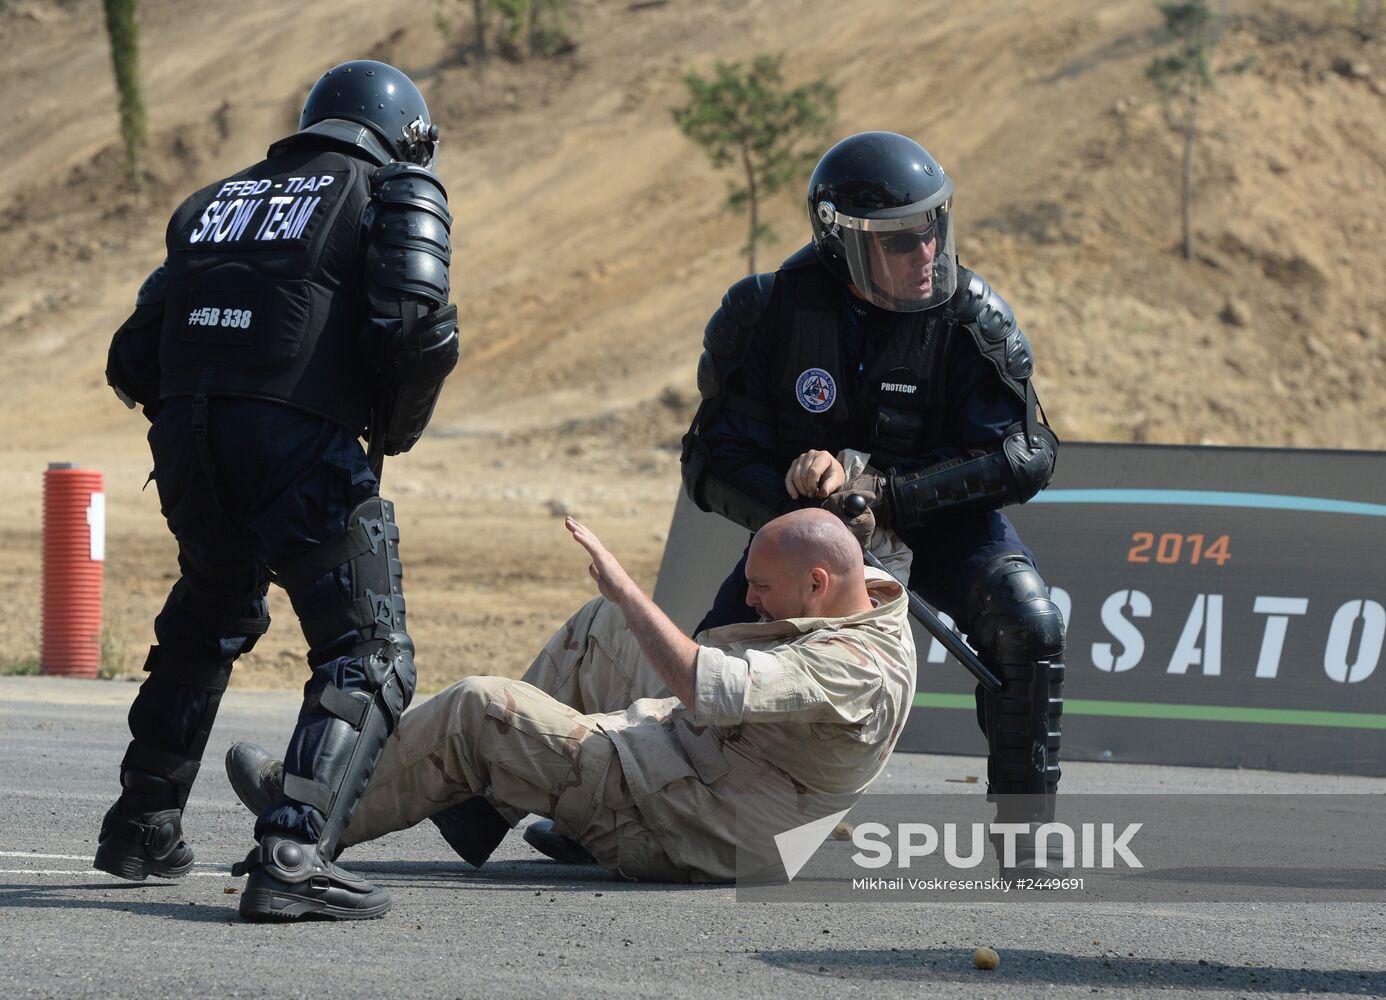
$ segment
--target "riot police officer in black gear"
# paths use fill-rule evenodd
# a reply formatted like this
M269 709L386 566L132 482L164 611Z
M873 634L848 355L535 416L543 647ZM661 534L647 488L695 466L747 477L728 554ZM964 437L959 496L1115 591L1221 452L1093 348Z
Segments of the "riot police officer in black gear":
M977 690L978 720L988 741L988 785L1005 822L1049 817L1058 780L1064 625L1028 550L999 508L1029 500L1050 481L1059 442L1042 420L1031 379L1032 355L1009 306L983 278L956 263L952 180L922 146L899 134L869 131L842 140L823 156L809 181L808 204L814 242L788 258L775 273L752 275L733 285L708 323L698 373L702 402L683 445L683 479L692 500L751 529L794 506L818 502L845 483L836 455L846 448L869 454L873 478L852 483L872 498L876 524L893 529L914 552L909 586L959 624L1004 688L998 695ZM747 606L743 559L721 588L699 629L754 619ZM1034 865L1033 839L1021 838L1016 867Z
M406 451L419 439L458 355L457 309L449 304L450 224L446 193L431 168L439 135L422 96L404 72L364 59L332 68L307 96L298 132L274 143L264 159L191 195L174 213L166 229L167 258L140 290L135 312L112 340L107 376L122 399L145 408L161 508L179 545L180 576L157 619L144 682L129 712L132 739L121 765L122 792L102 823L95 867L130 879L183 876L194 863L180 821L234 663L270 627L265 594L271 580L285 588L309 646L310 682L285 758L284 797L259 816L239 912L249 919L374 918L389 908L387 893L334 864L337 843L415 686L414 647L406 627L398 533L392 505L379 495L378 456ZM369 462L361 437L369 437L377 463Z

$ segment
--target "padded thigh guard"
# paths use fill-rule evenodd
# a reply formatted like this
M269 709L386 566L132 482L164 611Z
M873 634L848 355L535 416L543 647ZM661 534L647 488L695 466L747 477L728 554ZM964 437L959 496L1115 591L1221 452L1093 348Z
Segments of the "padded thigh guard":
M1058 787L1064 667L1062 660L1065 638L1062 617L1034 566L1020 554L998 557L985 566L968 599L968 635L987 663L1000 675L1003 690L994 694L978 688L979 720L988 740L988 783L991 794L1052 794Z
M320 547L280 576L288 585L315 578L346 562L350 566L351 602L302 622L308 641L317 646L355 628L358 638L349 655L360 659L365 676L365 688L347 691L326 683L310 691L304 712L319 710L331 717L308 777L284 773L285 796L316 808L325 820L318 847L329 857L362 796L385 743L411 700L416 684L413 642L405 630L405 613L398 545L399 536L391 502L372 496L358 505L349 516L347 535Z
M376 170L371 179L372 197L376 213L370 236L366 262L366 287L374 314L386 316L398 314L401 301L411 300L425 303L433 310L448 302L451 255L450 229L452 220L444 188L436 176L424 168L409 163L393 163Z

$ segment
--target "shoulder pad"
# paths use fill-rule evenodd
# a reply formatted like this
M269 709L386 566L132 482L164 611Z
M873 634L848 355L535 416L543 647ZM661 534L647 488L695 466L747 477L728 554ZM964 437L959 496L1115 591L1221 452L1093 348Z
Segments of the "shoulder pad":
M971 330L980 352L991 361L1004 381L1023 395L1023 381L1031 376L1033 369L1033 356L1028 340L1018 326L1011 307L979 274L960 268L960 286L953 299L954 314Z
M758 273L743 278L733 285L724 296L720 307L709 320L705 328L704 345L713 355L723 356L734 353L746 338L749 330L760 320L768 307L774 286L774 273Z
M167 262L161 264L146 277L137 294L136 301L136 306L152 305L161 303L165 300L167 284Z
M434 215L450 228L452 218L447 206L447 194L440 180L430 170L414 164L397 162L378 168L371 176L372 195L375 200L386 204L408 206L422 210Z
M960 283L960 289L955 295L956 313L963 322L976 324L987 341L998 341L1006 339L1017 328L1013 311L1007 302L993 290L987 281L974 272L963 270L967 280Z
M818 262L819 258L814 245L810 242L792 254L781 263L779 270L792 270L802 268Z

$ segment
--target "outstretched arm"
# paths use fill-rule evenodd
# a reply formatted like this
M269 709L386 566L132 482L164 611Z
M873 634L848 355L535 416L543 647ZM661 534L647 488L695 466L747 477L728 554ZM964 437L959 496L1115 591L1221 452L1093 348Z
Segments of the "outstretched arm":
M690 707L694 706L698 645L678 628L639 587L593 532L572 517L567 517L564 525L591 557L589 571L603 596L620 607L627 625L652 667L684 705Z

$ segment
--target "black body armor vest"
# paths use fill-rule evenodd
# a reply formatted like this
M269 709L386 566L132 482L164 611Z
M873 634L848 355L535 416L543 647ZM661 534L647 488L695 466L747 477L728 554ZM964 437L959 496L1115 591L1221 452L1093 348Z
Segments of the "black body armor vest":
M331 419L359 433L366 423L375 388L375 363L364 355L362 337L367 321L367 301L361 285L363 217L370 200L370 177L379 163L368 162L359 146L349 156L345 146L309 133L276 142L265 160L193 194L174 212L167 229L168 294L160 340L161 395L231 395L279 401Z
M815 260L798 265L793 257L777 275L781 314L771 355L777 362L772 381L778 434L778 461L784 466L811 447L836 453L846 446L870 452L877 468L909 466L928 450L955 442L945 440L946 394L943 390L948 338L968 333L960 329L945 307L925 312L890 315L888 327L871 334L871 346L861 345L862 369L841 332L845 285Z

